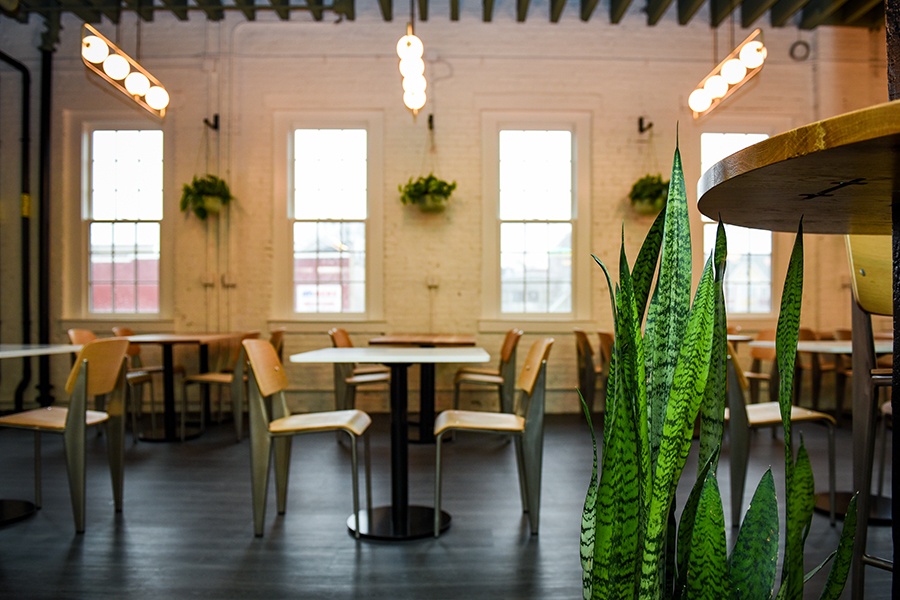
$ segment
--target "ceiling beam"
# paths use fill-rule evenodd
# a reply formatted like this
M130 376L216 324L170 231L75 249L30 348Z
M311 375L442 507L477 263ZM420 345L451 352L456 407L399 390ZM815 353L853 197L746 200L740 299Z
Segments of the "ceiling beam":
M315 21L322 21L324 13L323 8L322 0L307 0L307 5Z
M770 21L772 26L780 27L786 25L790 18L802 8L809 0L779 0L776 4L772 6L770 13Z
M616 24L620 22L630 5L632 0L610 0L610 23Z
M710 22L712 27L717 27L732 13L740 2L740 0L711 0L710 5Z
M221 21L224 16L224 12L220 0L196 0L197 5L200 6L210 21ZM273 0L273 5L275 4L275 0Z
M153 4L152 0L125 0L125 6L134 10L141 19L148 22L153 20L154 17Z
M492 22L494 7L494 0L483 0L483 22Z
M62 7L70 6L69 10L74 14L87 23L96 23L102 20L102 16L99 10L97 10L91 7L86 7L78 0L59 0Z
M417 0L419 15L419 20L423 21L427 21L429 17L429 5L428 0Z
M117 24L120 22L121 8L119 2L111 3L106 0L88 0L88 4L92 5L98 8L103 15L110 19L110 21Z
M389 22L393 20L392 0L378 0L383 19L385 21Z
M580 0L580 16L581 20L587 22L590 18L600 0Z
M355 0L333 0L334 12L340 16L346 17L349 21L355 21Z
M741 23L743 28L749 28L768 11L769 11L778 0L744 0L741 5Z
M553 23L558 23L564 8L565 4L567 0L550 0L550 21Z
M677 8L678 10L678 20L679 24L684 25L688 23L702 6L706 0L678 0Z
M647 18L648 25L656 25L662 17L671 4L672 0L648 0L646 8Z
M256 14L255 7L255 0L235 0L235 4L248 21L255 21ZM182 2L186 4L186 0L175 0ZM186 20L187 17L186 11L184 11L185 17Z
M841 21L849 26L860 22L868 24L879 21L879 13L883 20L884 12L884 4L883 0L852 0L846 4L841 12L842 17Z
M813 0L803 8L801 20L799 27L802 29L812 29L823 23L840 9L847 0Z
M450 0L450 17L451 21L459 21L459 0Z
M517 22L524 22L526 21L530 0L516 0L517 8L517 16L516 18Z

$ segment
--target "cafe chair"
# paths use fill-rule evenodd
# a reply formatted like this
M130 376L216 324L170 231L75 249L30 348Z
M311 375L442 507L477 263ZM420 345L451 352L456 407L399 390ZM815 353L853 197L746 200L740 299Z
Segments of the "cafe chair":
M554 339L550 337L536 340L531 347L516 381L518 396L515 409L513 413L456 410L445 410L436 417L434 429L436 440L435 465L434 536L439 537L441 524L442 442L447 432L464 431L513 435L515 443L523 512L528 513L531 533L537 535L539 522L545 400L546 365Z
M614 339L612 334L605 332L598 332L599 344L597 356L597 360L594 359L595 352L586 333L580 329L575 329L574 333L576 341L576 360L578 376L578 388L591 413L593 413L596 405L596 395L598 388L601 394L599 411L603 412L605 408L607 383Z
M517 344L524 332L520 329L512 328L506 334L501 348L499 366L495 368L463 367L457 370L454 379L454 388L453 409L459 409L460 386L469 385L489 386L497 389L499 396L498 408L500 412L509 413L513 412Z
M154 392L151 374L143 368L135 368L133 364L126 372L126 388L127 392L126 401L127 410L130 414L131 418L132 439L133 443L137 443L140 432L140 422L143 412L143 387L148 386L151 400L151 411L154 400ZM67 332L71 344L82 346L98 339L94 332L86 329L71 328ZM95 408L102 411L104 399L98 398ZM132 358L134 352L133 345L129 344L127 355Z
M374 385L390 384L390 369L380 365L359 365L352 363L334 363L335 410L346 410L355 408L355 400L357 388L362 387L370 388ZM335 348L348 348L354 346L347 331L341 328L334 327L328 333Z
M745 372L745 376L749 383L750 402L754 404L759 403L759 389L761 383L766 383L769 395L769 401L777 403L778 389L778 374L775 348L763 348L751 346L750 351L751 365L749 370ZM776 329L759 331L755 339L759 341L775 341Z
M752 429L781 427L782 423L779 402L747 404L745 394L748 385L748 381L739 363L733 346L728 342L727 387L728 407L725 415L730 437L730 469L732 508L732 527L739 527L749 457L750 441L749 433ZM826 427L828 439L829 515L831 526L835 524L835 505L836 501L835 480L835 448L834 433L835 419L831 415L792 405L790 419L792 423L816 423Z
M809 371L811 387L811 403L813 410L819 410L819 404L821 392L822 376L827 373L835 373L837 379L837 369L840 364L838 360L825 361L819 353L811 352L798 352L795 374L795 403L799 404L801 395L802 387L803 371ZM827 338L810 329L801 327L798 333L798 341L822 340Z
M249 397L252 495L254 531L257 538L263 535L269 473L273 444L278 515L284 515L286 506L292 437L297 435L330 431L344 432L350 437L353 501L355 524L355 537L359 538L358 437L364 440L367 515L371 515L371 493L370 458L368 428L372 420L365 412L354 409L290 415L284 393L288 386L288 381L284 368L271 344L263 340L246 339L242 344L250 365Z
M180 437L183 442L186 438L186 426L189 398L188 388L193 385L217 388L218 422L222 422L223 410L222 392L223 388L229 389L232 406L234 424L237 441L242 438L242 425L243 401L246 378L241 342L246 339L255 339L259 337L259 331L252 331L232 336L222 341L216 342L216 365L209 371L185 376L182 380L182 392ZM205 429L206 410L201 397L199 413L201 431Z
M873 500L871 489L879 390L892 386L892 370L878 365L875 354L872 315L893 316L892 285L892 244L890 235L845 235L850 267L852 292L854 300L851 311L853 338L852 369L853 375L853 473L854 489L858 492L857 509L860 515L869 515ZM867 554L868 518L859 518L857 522L851 571L851 593L854 598L863 596L866 565L893 572L893 560Z
M121 513L123 501L124 451L124 387L125 360L128 341L119 337L86 342L79 353L70 372L65 388L69 398L68 408L54 405L0 417L0 426L33 431L35 435L35 505L40 508L42 501L41 478L41 435L45 433L62 434L65 459L76 532L83 533L85 528L86 450L86 428L106 423L108 456L112 482L115 511ZM106 396L107 411L86 410L88 397Z
M146 364L143 360L141 349L141 344L130 343L128 354L130 361L129 371L145 372L151 375L162 375L164 371L163 365L159 364ZM120 337L128 337L136 334L132 327L123 326L117 326L112 328L113 335ZM150 407L151 429L156 432L156 398L152 390L152 381L150 397L151 401ZM176 364L173 367L173 374L184 376L185 371L183 364Z

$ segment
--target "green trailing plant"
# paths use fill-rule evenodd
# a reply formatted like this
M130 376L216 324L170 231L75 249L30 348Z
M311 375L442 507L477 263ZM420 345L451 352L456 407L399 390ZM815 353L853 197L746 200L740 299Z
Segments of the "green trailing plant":
M207 174L204 178L199 178L195 176L190 184L184 184L180 204L181 212L192 212L203 221L211 214L217 213L226 205L234 199L226 182L215 175Z
M667 204L650 229L633 268L629 268L623 242L619 260L619 283L613 288L608 268L595 256L610 285L616 339L611 364L600 463L593 428L594 463L584 507L580 548L584 599L637 598L650 600L701 598L770 599L775 592L780 531L778 504L771 470L761 479L728 555L724 515L716 474L723 435L726 397L727 339L723 287L726 253L725 228L720 224L713 254L708 258L691 303L691 253L689 221L680 153L676 147ZM796 457L792 447L790 412L802 290L802 227L797 235L782 296L776 344L780 374L779 399L785 443L786 514L781 580L776 599L801 600L804 582L828 563L828 559L804 576L803 547L814 505L812 469L802 439ZM821 598L839 598L849 571L856 514L853 499ZM697 417L701 420L697 479L676 521L675 492L691 448ZM649 294L657 268L656 289ZM582 402L589 425L590 415Z
M401 192L401 200L403 204L417 205L424 212L439 212L445 209L450 198L457 185L455 181L449 182L435 177L432 172L427 176L415 179L411 177L407 183L399 185L397 190Z
M634 210L642 214L655 214L660 213L666 204L667 194L668 194L670 182L663 180L661 174L653 175L648 174L637 180L633 185L629 193L629 199Z

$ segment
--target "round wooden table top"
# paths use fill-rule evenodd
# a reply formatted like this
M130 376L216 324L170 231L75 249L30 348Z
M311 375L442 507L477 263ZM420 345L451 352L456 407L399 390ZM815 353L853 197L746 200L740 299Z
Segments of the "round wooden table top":
M704 173L700 180L698 207L709 218L740 226L777 231L796 232L802 216L804 232L828 234L891 234L891 194L900 192L900 100L833 117L776 135L725 158Z

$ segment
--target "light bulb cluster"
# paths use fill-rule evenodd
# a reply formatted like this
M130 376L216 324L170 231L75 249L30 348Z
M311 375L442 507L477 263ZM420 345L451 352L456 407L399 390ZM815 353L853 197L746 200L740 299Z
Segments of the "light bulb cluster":
M85 23L82 32L82 56L84 64L92 71L156 116L163 117L170 100L169 95L164 86L144 68L91 26Z
M760 71L767 56L767 51L762 39L762 33L760 29L756 29L721 62L700 82L688 98L688 104L692 111L695 119L709 112Z
M423 107L426 101L425 91L427 84L424 74L425 64L423 59L424 49L423 42L412 32L412 26L408 25L407 34L398 41L396 50L399 58L399 70L402 77L403 99L405 106L411 110L414 115Z

